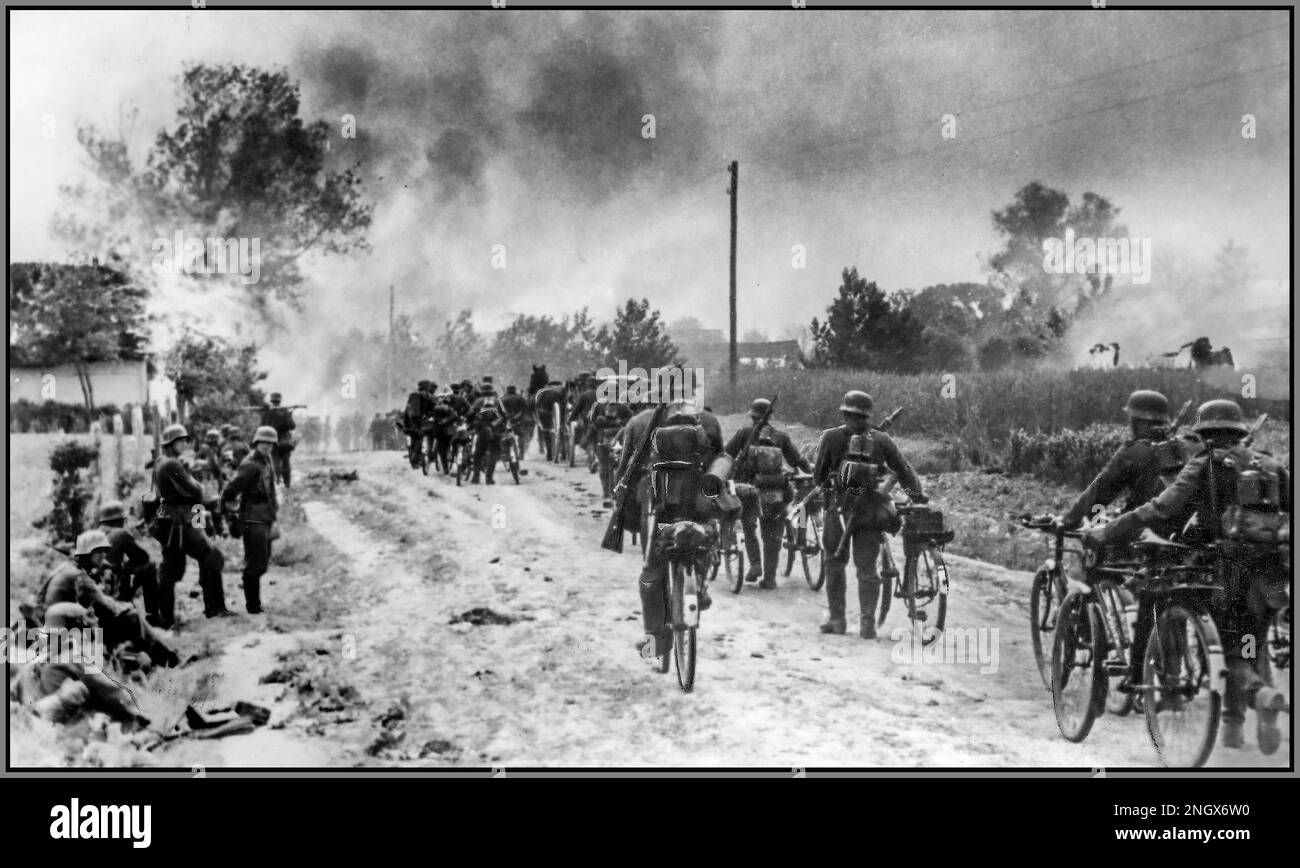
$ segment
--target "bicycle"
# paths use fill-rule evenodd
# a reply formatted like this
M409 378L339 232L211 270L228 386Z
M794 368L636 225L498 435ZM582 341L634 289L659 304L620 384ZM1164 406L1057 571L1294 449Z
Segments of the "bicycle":
M462 440L458 439L454 447L455 461L457 486L461 486L463 480L469 478L473 471L473 453L477 435L470 437L467 427L463 426L456 431L459 439L463 434L466 439Z
M901 520L904 552L904 568L895 580L895 595L906 601L909 621L915 631L919 630L922 645L927 646L936 641L944 632L950 582L943 554L943 547L954 538L954 532L948 528L941 511L928 505L903 503L896 507ZM882 539L882 551L889 552L888 539ZM889 609L885 606L880 619L881 626ZM892 566L892 552L887 555Z
M519 439L517 434L512 426L507 426L500 440L500 459L509 470L515 484L520 484L520 462Z
M1129 617L1137 607L1125 603L1120 592L1120 586L1126 587L1138 564L1118 557L1122 550L1107 548L1100 551L1084 550L1082 560L1083 572L1080 579L1067 580L1067 592L1061 603L1053 637L1050 684L1058 727L1067 740L1078 743L1087 737L1096 718L1106 711L1122 716L1145 702L1145 697L1139 702L1133 686L1124 689L1124 680L1129 672L1133 630ZM1080 536L1077 532L1057 530L1058 534Z
M717 556L712 563L709 580L715 579L720 568L725 571L727 584L733 594L740 594L744 586L745 554L742 523L739 518L716 520L718 524Z
M1211 596L1224 588L1221 571L1225 568L1216 543L1199 550L1185 544L1153 539L1139 541L1132 546L1142 559L1127 586L1141 599L1151 600L1154 608L1153 628L1143 655L1143 682L1140 687L1149 736L1163 764L1170 767L1201 767L1212 753L1219 725L1227 675L1226 659L1211 608Z
M1054 523L1054 517L1050 515L1034 516L1023 514L1017 517L1024 528L1053 534L1053 549L1033 577L1030 595L1030 619L1031 641L1040 676L1046 688L1051 691L1051 678L1050 647L1061 604L1067 592L1063 565L1066 554L1082 559L1082 547L1066 548L1065 539L1080 539L1079 531L1068 531Z
M791 576L796 556L800 558L806 582L812 591L819 591L825 582L822 512L820 499L815 495L809 498L811 474L789 474L796 487L796 499L794 504L787 512L785 523L785 539L784 546L788 552L784 572L785 577Z
M669 563L669 576L664 588L665 624L672 629L672 655L679 685L683 692L692 692L695 683L698 648L697 634L700 616L699 593L711 563L715 561L717 537L715 524L702 525L695 522L682 521L671 524L656 524L656 532L663 535L660 540L668 543L662 550ZM669 667L667 655L662 655L659 664L659 672L666 673Z

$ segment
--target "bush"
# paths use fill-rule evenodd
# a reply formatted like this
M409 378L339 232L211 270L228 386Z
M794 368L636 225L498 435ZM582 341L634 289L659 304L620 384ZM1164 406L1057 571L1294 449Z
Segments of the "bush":
M1086 487L1129 436L1127 430L1118 426L1093 425L1081 430L1066 430L1051 434L1018 429L1011 434L1006 468L1008 472L1030 474L1058 483Z
M98 407L93 414L82 404L59 403L54 401L38 403L23 399L9 404L9 432L14 433L38 433L62 430L66 433L88 433L92 421L99 421L106 433L112 433L112 418L120 411L116 405L108 404ZM128 404L122 410L124 434L132 434L130 417L132 405Z
M52 510L36 524L47 530L51 538L51 543L57 547L68 545L89 526L91 517L86 512L94 496L94 487L86 472L99 458L95 447L69 440L59 444L51 451L49 463L56 475L51 496Z

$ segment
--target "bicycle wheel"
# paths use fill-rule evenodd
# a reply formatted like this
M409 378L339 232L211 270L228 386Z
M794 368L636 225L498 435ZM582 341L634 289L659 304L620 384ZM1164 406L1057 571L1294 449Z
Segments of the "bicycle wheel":
M1061 604L1052 644L1052 694L1054 711L1061 734L1070 742L1081 742L1086 738L1104 704L1107 683L1103 668L1104 651L1098 647L1103 641L1101 620L1094 606L1082 593L1070 592Z
M786 519L784 529L784 534L786 554L786 560L783 572L783 577L789 577L792 572L797 550L802 542L800 533L801 529L792 520Z
M567 429L566 439L568 446L568 466L571 468L576 467L576 453L577 449L576 440L574 436L573 426L571 425Z
M820 514L814 513L808 516L804 542L801 552L801 562L806 581L811 590L815 592L821 589L825 580L825 568L823 546L823 528Z
M745 566L743 541L738 539L739 528L738 523L733 520L723 523L721 535L721 559L725 568L728 585L734 594L738 594L743 590Z
M640 503L641 513L641 521L639 531L641 550L644 558L647 552L649 542L653 535L655 528L655 517L653 511L653 505L649 499L649 491L643 492L645 496Z
M1217 628L1209 614L1177 602L1158 615L1147 645L1144 662L1144 708L1149 734L1162 763L1168 767L1201 767L1210 755L1217 735L1222 701L1221 686L1226 666Z
M931 644L939 638L945 626L948 585L947 572L941 553L929 543L917 543L904 546L910 549L905 556L904 575L904 597L907 601L909 620L914 629L919 629L923 646Z
M894 561L887 537L882 534L880 578L881 576L881 591L877 627L883 627L892 606L892 600L896 593L901 596L902 589L899 580L900 574Z
M424 443L422 442L420 449L420 465L423 476L428 476L429 470L429 456L428 449Z
M1269 664L1275 670L1284 670L1289 671L1291 667L1291 608L1288 604L1284 609L1272 611L1267 632L1267 651Z
M512 448L509 464L510 471L515 484L520 484L520 465L518 453Z
M684 692L690 692L693 688L696 670L697 648L697 627L698 619L696 579L692 570L680 562L674 561L671 566L670 612L672 616L673 636L673 653L679 685Z
M1051 672L1050 647L1055 626L1064 594L1064 584L1060 574L1043 568L1034 575L1030 598L1031 641L1038 668L1045 687L1051 691Z

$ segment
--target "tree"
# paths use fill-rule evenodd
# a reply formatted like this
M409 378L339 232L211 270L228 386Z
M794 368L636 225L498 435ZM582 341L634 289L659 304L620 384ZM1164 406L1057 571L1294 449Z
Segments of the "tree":
M667 333L658 310L651 311L648 299L638 301L629 298L616 313L612 327L604 326L590 334L590 342L597 351L597 358L603 365L615 368L620 360L624 361L629 369L638 367L644 370L682 365L677 348Z
M592 343L597 332L586 308L584 308L572 314L567 314L556 320L549 316L518 315L510 325L496 333L492 345L492 364L495 370L509 381L521 385L528 380L532 364L549 363L553 368L557 362L576 369L597 368L601 361L601 350Z
M181 406L188 409L187 422L192 425L217 425L239 417L246 407L264 404L264 392L258 385L268 374L257 369L257 346L252 343L237 345L222 338L203 335L188 329L171 348L164 361L166 374L173 381Z
M143 357L146 340L148 290L130 279L123 270L99 264L75 265L23 263L10 265L10 364L72 364L76 370L86 408L94 411L94 394L89 372L90 363Z
M827 318L824 323L814 318L810 327L814 341L814 362L824 365L838 367L865 368L884 371L913 372L921 368L923 325L908 308L909 297L904 293L887 294L875 284L859 276L856 267L844 269L837 297L827 309Z
M299 117L299 90L284 71L270 72L249 66L196 64L185 67L179 83L180 104L174 129L159 132L142 169L133 167L125 143L105 136L91 126L80 127L77 138L89 157L99 190L83 184L62 187L66 210L55 218L55 230L76 245L154 254L155 239L171 243L177 230L202 239L258 239L259 281L240 284L264 314L272 298L300 306L302 277L297 262L309 252L339 255L365 248L363 234L371 220L371 207L360 202L360 175L354 170L332 173L323 169L330 127L324 119L308 124ZM232 275L213 275L211 280L239 280Z

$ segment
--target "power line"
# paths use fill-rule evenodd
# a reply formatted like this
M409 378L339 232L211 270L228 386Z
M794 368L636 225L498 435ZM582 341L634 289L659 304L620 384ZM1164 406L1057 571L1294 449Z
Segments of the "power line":
M1221 45L1239 41L1263 33L1289 30L1289 27L1269 27L1255 30L1207 43L1167 55L1065 82L983 105L977 105L953 113L958 117L967 112L985 111L1013 104L1037 96L1065 89L1077 87L1082 84L1166 61ZM907 129L933 127L936 122L932 119L895 125L866 138L856 136L830 141L829 148L847 144L866 144L884 137L886 133ZM774 165L774 161L752 160L755 165ZM814 154L828 149L828 146L809 149Z
M1242 71L1173 89L1118 102L1081 112L1072 113L981 136L955 140L952 144L967 144L990 140L1033 129L1111 111L1129 106L1210 86L1246 76L1289 66L1288 60L1266 66ZM775 181L790 181L821 176L844 170L878 165L896 160L919 155L932 155L945 145L941 144L937 148L922 149L871 160L861 163L848 163L807 172L776 176Z

